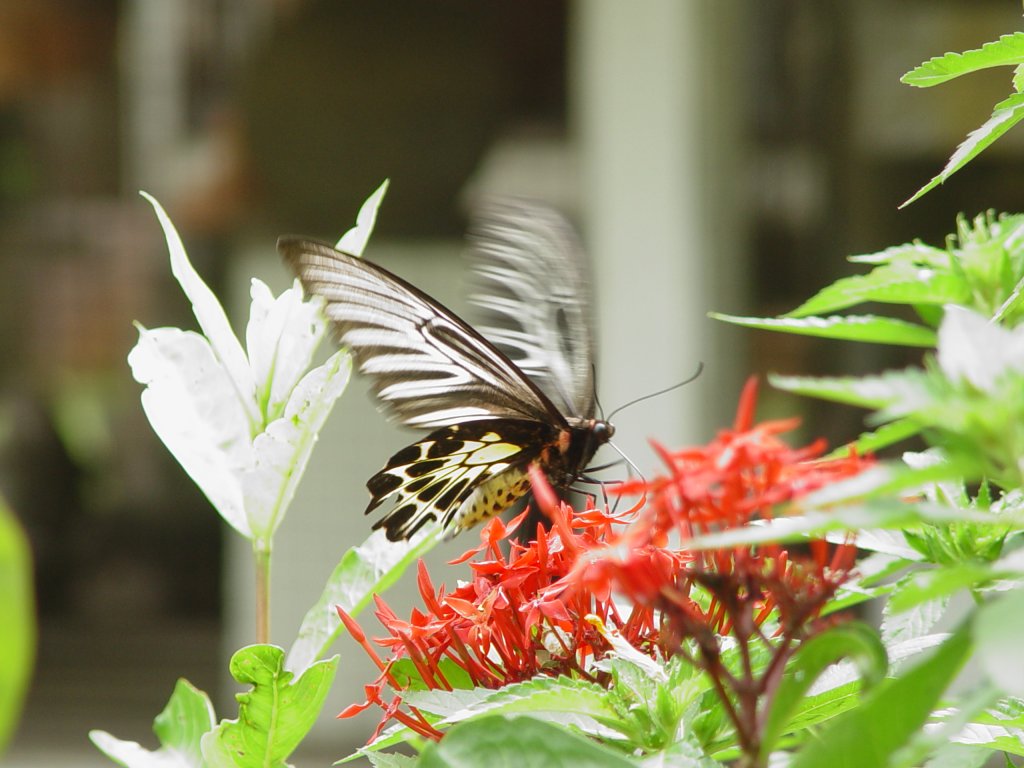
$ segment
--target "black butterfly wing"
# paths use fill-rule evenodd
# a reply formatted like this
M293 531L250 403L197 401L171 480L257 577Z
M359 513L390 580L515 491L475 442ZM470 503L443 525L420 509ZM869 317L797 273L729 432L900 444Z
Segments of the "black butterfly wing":
M504 510L528 491L527 467L533 460L561 477L562 458L582 428L571 427L549 398L503 353L444 306L385 269L315 241L288 237L279 239L278 249L309 292L326 299L325 311L340 342L351 351L361 372L369 376L376 394L395 420L412 427L434 428L432 434L396 453L384 468L367 482L371 497L368 513L391 498L397 505L373 527L384 528L390 540L407 539L428 521L437 520L452 534Z
M507 354L517 367L532 378L565 415L589 420L594 414L594 346L587 261L574 229L561 215L549 207L521 198L494 199L479 209L471 233L473 267L481 287L472 300L486 312L481 333Z
M370 377L376 395L397 422L416 428L434 428L476 420L503 418L539 421L565 426L565 418L537 386L498 349L448 309L402 279L368 261L341 252L324 243L293 237L282 237L277 247L309 293L325 298L325 311L339 342L351 351L361 372Z
M374 524L373 529L384 528L390 541L409 538L426 522L436 520L452 535L504 511L529 490L528 465L557 444L558 429L539 421L493 419L470 422L443 427L395 454L384 468L367 482L372 499L367 511L371 511L387 499L394 498L395 508Z

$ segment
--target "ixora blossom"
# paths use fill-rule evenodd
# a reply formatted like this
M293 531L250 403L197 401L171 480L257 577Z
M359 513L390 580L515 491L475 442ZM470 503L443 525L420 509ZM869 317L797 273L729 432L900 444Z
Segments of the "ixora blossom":
M378 680L367 688L367 700L342 712L347 717L376 704L385 711L380 728L391 717L430 739L442 735L418 709L401 710L401 694L411 687L450 691L456 687L497 688L539 676L567 676L602 684L610 683L604 658L618 654L622 643L657 661L678 655L709 674L746 747L756 748L759 704L772 691L796 646L826 625L818 617L826 602L851 573L855 548L812 540L805 555L776 544L696 550L687 545L697 534L737 529L774 517L780 506L861 471L868 462L857 455L822 461L823 442L799 449L789 448L778 436L796 425L794 420L753 424L756 387L753 380L744 390L735 424L706 446L673 452L659 449L669 471L665 475L621 484L614 493L642 497L635 507L620 515L589 506L580 512L559 501L540 472L531 473L535 501L552 521L549 529L538 528L536 539L525 545L510 536L522 523L523 515L506 524L495 518L482 531L480 545L453 562L469 562L473 577L451 592L435 587L421 563L418 582L424 608L402 620L378 597L376 615L389 635L375 642L392 653L389 661L381 658L352 617L339 610L344 623L382 671ZM766 670L756 671L747 660L738 673L722 660L728 648L757 642L772 655ZM386 703L381 693L386 684L399 693Z

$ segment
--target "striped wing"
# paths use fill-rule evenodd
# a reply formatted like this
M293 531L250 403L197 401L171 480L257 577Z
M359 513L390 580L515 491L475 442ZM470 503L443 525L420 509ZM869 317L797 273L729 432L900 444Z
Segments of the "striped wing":
M518 367L533 379L564 414L586 419L594 416L594 357L587 262L573 228L556 211L534 202L520 199L501 199L480 207L471 235L473 265L481 287L472 300L487 313L481 332L512 359Z
M534 421L565 427L565 418L540 389L498 349L449 310L397 276L365 260L341 252L321 242L285 236L278 241L279 252L296 273L308 292L326 299L325 311L334 328L339 341L351 351L361 372L369 376L377 396L397 422L416 428L435 428L477 420L499 418Z
M392 497L396 507L373 525L374 529L384 528L389 540L396 541L408 538L427 522L438 521L451 536L503 511L530 490L526 467L553 443L557 430L539 422L512 420L484 420L444 427L396 453L384 468L367 482L372 499L366 511L370 512Z

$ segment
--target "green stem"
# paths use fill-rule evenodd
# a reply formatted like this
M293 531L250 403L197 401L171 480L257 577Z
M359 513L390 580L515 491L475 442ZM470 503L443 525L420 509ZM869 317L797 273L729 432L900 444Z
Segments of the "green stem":
M270 575L271 553L269 545L254 543L254 551L256 582L256 643L265 644L269 642L270 632Z

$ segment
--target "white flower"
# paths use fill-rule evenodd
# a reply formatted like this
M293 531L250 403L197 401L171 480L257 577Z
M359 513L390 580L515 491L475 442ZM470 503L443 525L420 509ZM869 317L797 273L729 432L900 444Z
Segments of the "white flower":
M142 394L142 406L156 433L226 521L260 548L269 548L269 542L287 510L322 425L349 378L351 363L348 353L339 350L322 365L309 370L315 352L327 329L318 300L304 301L299 281L275 299L261 280L252 280L250 316L246 331L246 350L232 331L220 302L192 267L173 224L155 199L143 193L154 207L168 243L172 272L191 302L201 333L172 328L140 329L140 339L127 358L135 379L147 387ZM342 239L354 251L361 252L372 228L375 213L387 183L364 204L356 227Z

